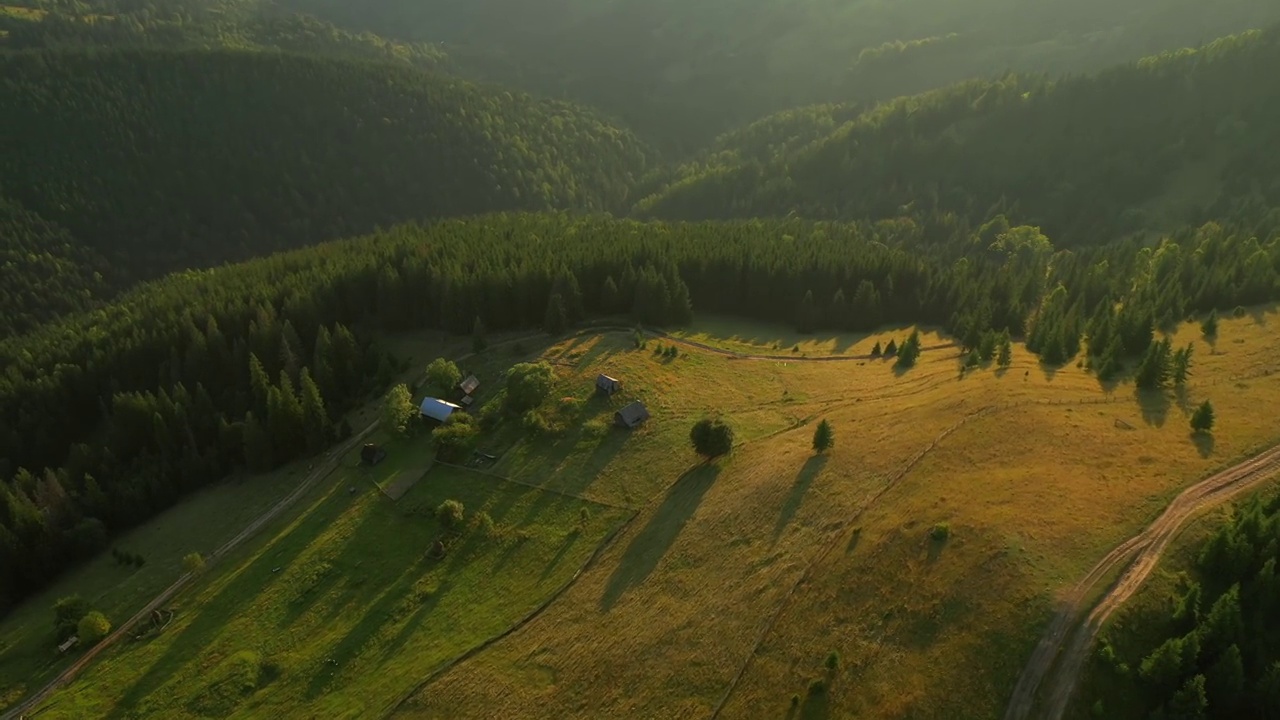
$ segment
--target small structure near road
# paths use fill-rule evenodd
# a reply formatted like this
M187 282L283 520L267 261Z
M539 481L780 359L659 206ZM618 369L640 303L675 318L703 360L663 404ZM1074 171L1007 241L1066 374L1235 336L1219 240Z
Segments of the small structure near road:
M445 422L454 412L463 409L460 405L436 398L429 397L424 399L420 405L420 413L422 417L441 423Z
M366 443L361 450L361 463L367 466L372 466L376 465L386 457L386 451L374 443Z
M459 383L459 387L465 395L473 395L479 385L479 381L473 373Z
M615 378L602 374L597 377L595 385L597 392L609 396L619 392L622 388L621 382Z
M77 645L79 641L78 636L72 636L57 647L60 654L64 654Z
M638 426L650 417L649 410L639 401L628 404L616 412L614 417L616 425L623 428L632 429Z

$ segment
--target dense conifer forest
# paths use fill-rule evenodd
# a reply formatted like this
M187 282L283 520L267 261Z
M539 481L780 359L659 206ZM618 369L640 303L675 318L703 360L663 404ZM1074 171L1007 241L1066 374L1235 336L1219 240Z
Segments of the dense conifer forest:
M634 180L645 171L651 152L631 134L609 125L582 108L385 65L269 53L230 51L113 50L0 54L0 107L0 193L25 211L24 229L0 235L4 253L22 256L21 264L48 263L27 258L36 245L53 254L78 253L103 257L109 265L85 263L115 286L170 270L206 266L367 231L406 220L516 209L625 210ZM71 309L103 290L99 278L71 273L58 277L65 289L6 287L3 308L7 329L20 330L61 308Z
M1280 78L1270 69L1280 65L1280 29L1225 38L1198 49L1174 52L1092 76L1056 80L1020 77L975 81L861 110L845 106L817 106L762 120L724 139L700 161L688 164L636 208L641 214L670 218L711 218L788 215L836 219L889 216L905 209L955 212L982 223L995 212L1006 212L1045 230L1059 245L1103 244L1129 233L1168 231L1181 225L1228 217L1273 224L1266 216L1280 203L1279 145L1273 119L1280 116Z

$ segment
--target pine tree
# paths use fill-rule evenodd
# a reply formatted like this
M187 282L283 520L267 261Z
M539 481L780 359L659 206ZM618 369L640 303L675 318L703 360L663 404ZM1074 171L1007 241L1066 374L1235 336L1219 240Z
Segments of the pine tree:
M482 352L486 349L488 345L485 326L481 318L478 315L474 320L472 330L472 348L473 352L478 353Z
M543 330L550 335L561 335L567 328L568 320L563 299L559 294L552 294L549 298L543 322Z
M1011 339L1008 330L1005 330L1000 336L998 344L997 363L998 367L1003 368L1009 368L1012 363L1012 348Z
M1153 390L1165 387L1169 379L1172 359L1171 341L1166 338L1159 342L1154 342L1149 345L1135 373L1135 383L1140 389Z
M268 402L267 426L278 461L283 462L297 456L306 445L306 437L301 403L286 372L281 370L279 386L271 391Z
M891 357L895 356L898 352L898 347L895 340L891 339L888 344L885 348L883 353L885 357Z
M251 353L249 359L250 386L253 407L260 415L266 412L271 387L271 383L264 367L256 355Z
M620 313L622 308L620 291L612 275L606 277L602 287L600 299L600 313L607 315L612 315Z
M918 358L921 351L920 342L920 338L918 330L914 330L908 338L898 350L898 354L896 365L901 368L909 368L914 366Z
M797 312L797 330L802 333L810 333L815 331L819 313L812 290L805 292Z
M1209 400L1205 400L1197 409L1192 416L1190 423L1192 430L1197 433L1207 433L1211 431L1215 423L1215 412Z
M316 452L327 445L331 437L331 423L320 390L312 378L309 369L303 368L301 372L301 402L307 449L312 452Z
M274 467L274 451L267 431L257 419L252 412L246 414L243 433L244 460L247 467L254 472L264 472Z
M813 447L816 452L822 453L834 446L834 441L832 429L828 421L824 419L817 426L813 438Z
M1201 324L1202 334L1207 338L1211 339L1217 336L1219 322L1218 315L1216 310L1211 310L1209 314Z
M1193 345L1189 344L1183 349L1175 352L1172 359L1172 367L1171 374L1174 385L1179 387L1184 386L1189 375L1192 362Z
M883 353L881 344L878 340L872 349L871 354L872 357L881 357Z

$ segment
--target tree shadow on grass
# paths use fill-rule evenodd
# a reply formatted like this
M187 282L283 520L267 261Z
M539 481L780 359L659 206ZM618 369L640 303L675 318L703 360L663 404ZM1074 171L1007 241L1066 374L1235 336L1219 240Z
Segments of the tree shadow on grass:
M829 691L824 690L820 692L810 692L804 698L798 716L799 720L825 720L831 716Z
M775 544L797 512L803 501L804 497L817 475L827 463L828 457L824 454L810 457L801 469L794 480L790 493L784 503L779 517L774 529L773 540Z
M544 486L550 486L563 493L581 496L596 479L604 468L621 452L631 437L631 431L611 427L588 452L573 458L574 452L585 439L580 432L575 432L555 444L546 465L552 471L540 482ZM521 524L525 524L545 511L554 503L564 501L565 497L553 492L544 492L530 504Z
M200 605L191 621L169 645L161 657L151 664L148 670L117 701L108 717L112 719L129 717L138 703L155 693L179 671L204 651L208 644L262 592L264 588L281 579L272 570L276 567L285 568L307 548L316 529L313 523L334 516L333 512L314 512L309 522L298 523L288 534L273 542L252 561L243 566L213 599ZM345 486L337 484L321 504L342 503L346 498Z
M1211 433L1197 432L1193 431L1190 436L1197 449L1199 455L1203 458L1208 458L1213 454L1216 442L1214 437Z
M1163 427L1172 404L1167 394L1163 391L1138 389L1135 394L1141 408L1143 419L1149 426L1158 428Z
M575 528L572 532L568 533L564 541L554 557L551 560L544 569L539 578L540 583L544 582L551 577L563 560L578 541L583 534Z
M626 591L644 582L674 543L682 529L695 512L705 494L713 484L720 471L720 466L707 463L699 466L683 475L668 491L660 506L654 511L647 524L632 540L624 552L615 571L608 581L600 602L601 610L608 612Z

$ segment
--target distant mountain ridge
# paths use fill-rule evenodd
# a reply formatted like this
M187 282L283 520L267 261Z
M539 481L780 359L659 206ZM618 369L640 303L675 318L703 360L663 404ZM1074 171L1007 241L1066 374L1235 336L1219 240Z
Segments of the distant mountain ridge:
M780 114L723 137L713 152L687 164L636 206L637 215L687 219L798 215L826 219L876 218L917 210L954 212L977 225L1005 210L1067 244L1104 243L1130 233L1158 232L1222 217L1264 219L1280 205L1280 131L1273 121L1280 113L1280 27L1225 38L1198 49L1173 52L1089 76L1054 81L1034 76L970 82L862 110L846 106L819 106Z

